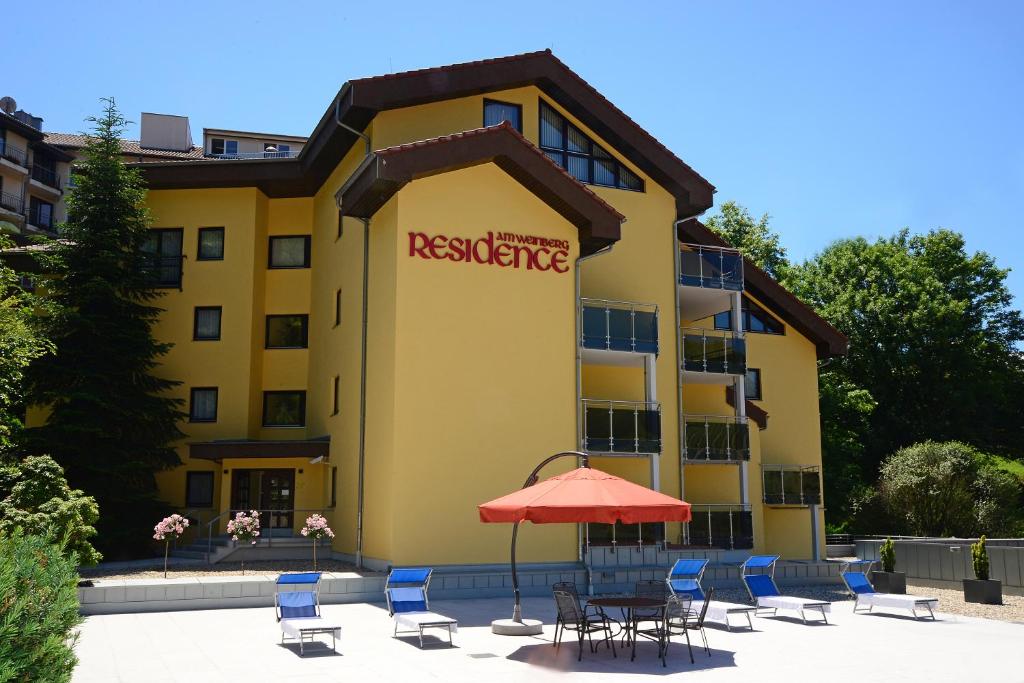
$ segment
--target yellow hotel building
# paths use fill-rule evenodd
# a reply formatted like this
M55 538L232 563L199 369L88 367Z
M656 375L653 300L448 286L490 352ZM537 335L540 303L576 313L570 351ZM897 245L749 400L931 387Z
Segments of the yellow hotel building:
M583 539L593 544L658 544L736 556L769 551L791 559L816 559L824 553L817 362L846 351L846 339L695 219L711 207L715 188L550 53L528 54L345 82L296 158L191 160L142 163L154 223L151 245L166 294L157 336L174 344L161 372L184 382L179 394L190 406L179 468L158 475L162 497L206 523L223 524L226 510L279 509L263 517L278 536L293 533L313 511L323 512L336 532L332 550L371 568L389 565L483 565L507 562L509 529L479 523L475 505L516 489L539 460L558 451L581 448L592 454L592 465L693 503L693 523L626 527L554 525L532 528L520 537L519 556L525 562L575 562ZM563 460L541 474L548 476L572 466Z

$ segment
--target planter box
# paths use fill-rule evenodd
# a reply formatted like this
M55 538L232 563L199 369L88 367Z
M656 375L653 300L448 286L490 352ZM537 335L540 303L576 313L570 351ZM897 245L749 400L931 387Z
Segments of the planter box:
M906 574L903 572L895 572L873 571L871 574L871 581L876 591L880 593L899 594L906 594Z
M972 603L991 604L1002 604L1001 585L1001 581L994 580L963 579L964 598L966 602Z

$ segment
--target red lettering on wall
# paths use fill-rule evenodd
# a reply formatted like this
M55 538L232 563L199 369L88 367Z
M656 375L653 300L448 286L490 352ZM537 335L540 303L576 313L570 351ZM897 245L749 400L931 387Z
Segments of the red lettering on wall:
M568 241L515 233L489 231L485 236L475 240L468 237L451 237L441 234L431 236L423 232L410 231L409 236L409 256L430 260L448 260L454 262L462 262L547 272L565 273L569 271L568 261L570 245Z

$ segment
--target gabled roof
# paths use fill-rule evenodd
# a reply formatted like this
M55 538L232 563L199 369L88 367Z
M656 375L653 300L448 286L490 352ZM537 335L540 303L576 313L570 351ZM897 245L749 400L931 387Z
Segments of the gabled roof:
M619 239L623 215L556 164L506 122L498 125L378 150L368 158L338 192L343 215L369 218L406 184L416 179L488 163L496 165L578 228L582 254L592 253Z
M744 256L744 286L754 297L770 306L772 312L814 343L819 358L846 355L849 344L847 337L841 333L793 294L784 288L763 270ZM681 241L714 246L733 247L729 243L697 220L693 219L679 224L678 237Z

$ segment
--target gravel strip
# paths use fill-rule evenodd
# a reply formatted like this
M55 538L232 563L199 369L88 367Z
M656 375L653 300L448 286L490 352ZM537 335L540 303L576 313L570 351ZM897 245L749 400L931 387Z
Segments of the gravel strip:
M242 562L221 562L213 565L201 564L185 564L169 565L166 578L191 578L217 576L242 575ZM134 568L119 567L115 569L99 567L93 568L80 568L79 573L82 579L106 579L110 580L131 579L163 579L162 563L159 567L149 566ZM254 576L263 574L276 575L282 572L312 571L312 561L280 560L276 561L252 561L244 563L245 576ZM356 572L354 565L336 560L317 560L317 570L327 572Z

